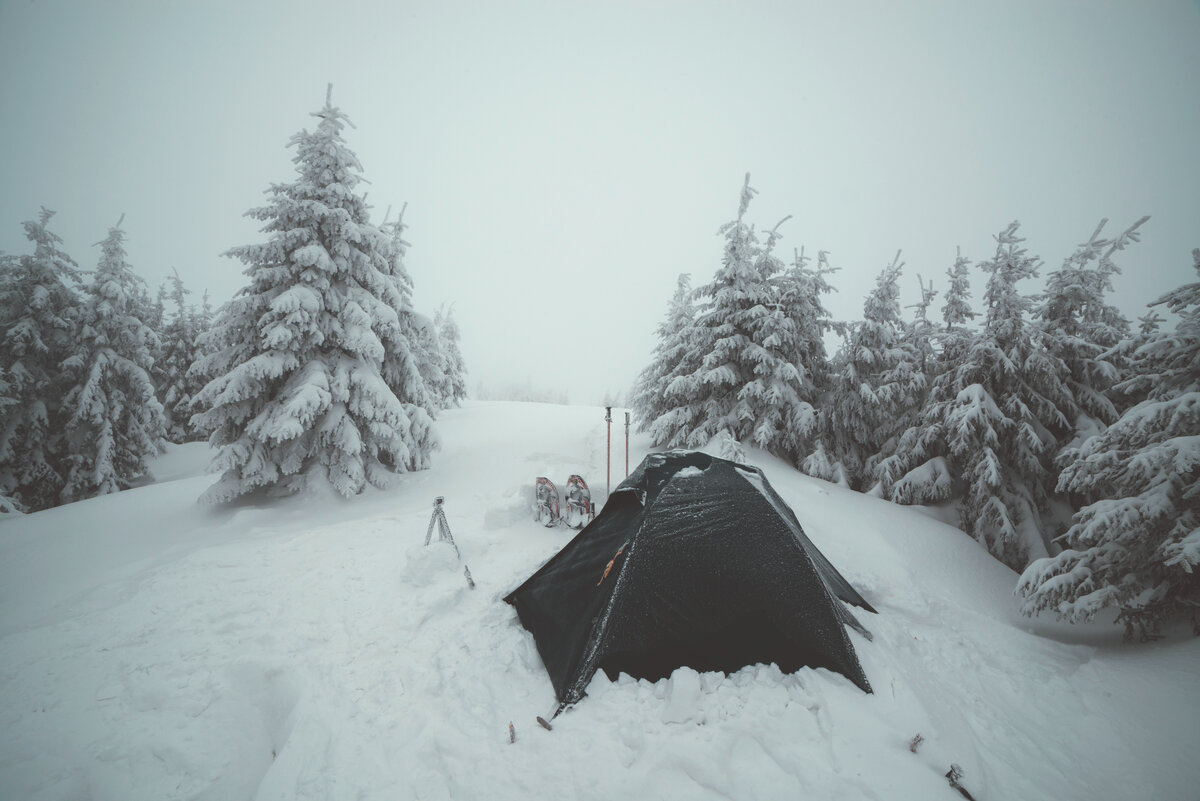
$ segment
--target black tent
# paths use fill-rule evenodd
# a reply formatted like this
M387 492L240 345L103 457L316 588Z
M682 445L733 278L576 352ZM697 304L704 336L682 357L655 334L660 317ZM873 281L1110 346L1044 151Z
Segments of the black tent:
M749 664L774 662L787 673L808 665L839 671L867 693L871 689L843 626L849 624L870 637L842 602L875 611L806 537L794 513L768 483L761 470L698 452L674 451L651 455L613 492L600 514L557 554L504 599L515 606L522 624L532 633L561 705L576 703L597 668L614 678L621 672L652 680L668 676L677 666L731 672Z

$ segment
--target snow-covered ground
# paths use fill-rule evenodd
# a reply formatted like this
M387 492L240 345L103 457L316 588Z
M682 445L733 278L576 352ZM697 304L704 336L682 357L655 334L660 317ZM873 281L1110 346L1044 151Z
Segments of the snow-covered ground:
M961 799L943 776L954 762L975 799L1196 799L1200 794L1200 641L1181 632L1154 644L1127 647L1111 624L1076 628L1020 618L1012 591L1017 577L959 532L923 514L813 480L758 452L750 455L796 512L812 540L880 612L860 615L875 641L850 633L875 693L864 695L840 675L817 669L784 676L773 666L751 666L729 676L682 670L657 684L596 676L587 698L542 730L534 720L554 709L554 695L531 638L501 598L569 540L571 531L537 526L528 507L535 476L585 475L600 505L605 495L605 426L601 409L495 402L445 412L438 426L444 442L433 469L406 477L396 489L344 500L328 494L209 510L194 503L208 483L206 445L177 447L156 464L157 484L0 523L0 799L568 799ZM470 591L449 545L422 546L434 496L445 495L449 524L478 586ZM624 475L623 424L614 422L613 484ZM635 437L631 466L643 457L648 443Z

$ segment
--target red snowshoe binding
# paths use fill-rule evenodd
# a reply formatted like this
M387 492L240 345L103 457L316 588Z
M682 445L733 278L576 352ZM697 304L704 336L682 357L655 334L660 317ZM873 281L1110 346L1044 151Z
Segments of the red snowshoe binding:
M535 500L536 520L546 526L551 527L555 526L560 520L560 511L558 490L548 478L539 476L536 480L535 491Z
M578 475L571 475L568 479L565 488L566 506L565 523L572 528L579 529L594 518L594 511L588 486L582 477Z

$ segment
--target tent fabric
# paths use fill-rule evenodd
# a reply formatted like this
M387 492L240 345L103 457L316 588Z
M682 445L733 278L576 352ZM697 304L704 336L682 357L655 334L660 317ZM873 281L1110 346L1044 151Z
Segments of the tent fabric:
M504 599L515 607L521 622L532 634L561 706L576 703L598 668L614 679L620 672L654 681L685 665L700 671L732 672L748 664L775 663L786 673L807 666L837 670L866 692L872 691L844 628L847 624L870 636L844 604L875 611L808 539L795 515L758 469L690 450L652 454L614 491L598 516L543 566Z

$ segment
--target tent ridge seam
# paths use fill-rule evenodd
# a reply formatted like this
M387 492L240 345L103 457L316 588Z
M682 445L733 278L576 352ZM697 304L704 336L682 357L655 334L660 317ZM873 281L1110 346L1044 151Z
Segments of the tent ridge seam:
M580 676L587 676L589 683L595 669L595 662L602 638L607 630L608 622L626 575L626 568L630 563L637 546L638 539L644 527L640 523L638 528L630 538L626 553L614 582L609 600L594 630L595 634L588 644L582 663L584 669ZM562 703L566 705L573 704L583 697L582 679L567 689Z

